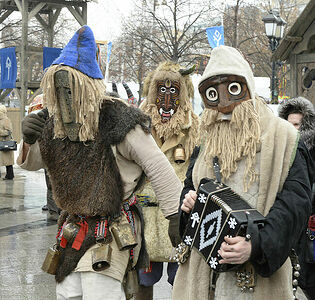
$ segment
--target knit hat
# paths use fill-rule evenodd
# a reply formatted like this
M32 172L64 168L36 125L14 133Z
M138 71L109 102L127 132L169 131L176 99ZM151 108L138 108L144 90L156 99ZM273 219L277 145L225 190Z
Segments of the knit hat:
M251 98L254 99L255 97L255 87L254 76L250 66L241 53L236 49L232 47L222 45L213 49L211 53L210 59L204 72L200 80L199 84L205 80L211 77L219 75L237 75L245 78L247 83Z
M65 47L58 58L53 61L52 65L57 65L62 64L76 69L90 77L96 79L103 79L103 76L99 66L96 60L96 44L93 32L89 26L85 25L78 30L71 39Z

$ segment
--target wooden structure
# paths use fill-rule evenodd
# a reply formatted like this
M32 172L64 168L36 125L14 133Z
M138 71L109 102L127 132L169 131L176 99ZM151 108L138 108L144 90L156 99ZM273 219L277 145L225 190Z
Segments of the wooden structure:
M49 36L47 46L49 47L53 47L54 32L54 27L62 9L66 7L81 26L85 25L87 22L87 3L92 1L97 3L97 0L46 0L42 1L38 0L0 0L0 24L10 16L14 11L18 11L21 13L22 21L22 39L20 45L16 48L16 52L20 67L20 80L16 83L16 87L14 90L20 100L21 108L21 117L24 117L25 105L29 103L32 99L28 99L28 95L27 91L30 89L34 91L32 98L36 96L39 92L40 79L35 80L31 78L32 69L37 62L42 62L42 48L28 46L27 31L28 33L28 23L31 18L35 17L47 32ZM13 90L7 89L4 91L0 89L0 102Z
M290 97L302 96L310 100L315 106L315 0L310 0L301 14L285 36L272 56L272 60L277 61L285 61L290 64Z

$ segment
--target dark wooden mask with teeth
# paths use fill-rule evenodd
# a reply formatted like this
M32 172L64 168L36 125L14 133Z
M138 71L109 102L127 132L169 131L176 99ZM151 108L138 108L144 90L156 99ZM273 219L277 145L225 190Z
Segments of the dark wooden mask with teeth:
M157 94L156 105L162 121L163 123L168 122L177 110L179 106L180 101L179 100L180 86L180 82L178 81L173 81L169 79L165 79L167 80L163 80L157 81Z

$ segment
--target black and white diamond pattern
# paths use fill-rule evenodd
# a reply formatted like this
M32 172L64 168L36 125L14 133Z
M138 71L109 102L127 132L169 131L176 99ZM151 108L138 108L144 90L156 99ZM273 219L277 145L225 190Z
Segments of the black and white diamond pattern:
M200 229L200 240L199 251L200 251L205 248L212 245L216 240L218 236L219 232L221 228L222 213L222 209L219 209L207 215L206 215L201 224Z

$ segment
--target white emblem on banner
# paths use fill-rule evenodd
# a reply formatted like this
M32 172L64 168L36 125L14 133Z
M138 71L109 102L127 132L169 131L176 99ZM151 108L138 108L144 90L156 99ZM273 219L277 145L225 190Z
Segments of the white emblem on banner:
M222 37L222 34L217 30L216 29L213 36L213 39L216 43L218 47L220 42L220 41Z
M207 215L203 220L200 227L201 227L200 232L200 240L199 251L200 251L205 248L212 245L216 240L218 236L221 226L222 213L222 209L213 212ZM206 229L207 226L207 231Z
M12 66L11 59L8 57L7 56L6 63L6 67L8 70L8 79L6 80L10 80L10 70Z

